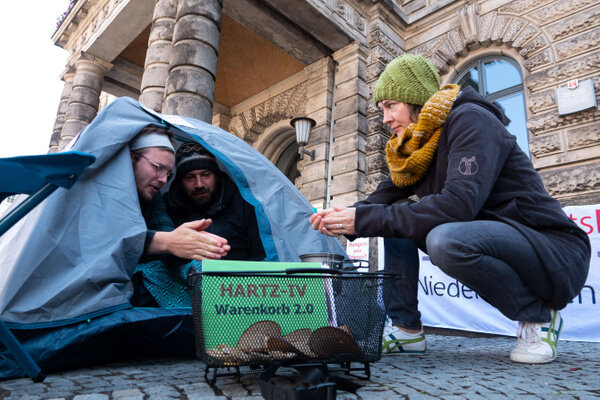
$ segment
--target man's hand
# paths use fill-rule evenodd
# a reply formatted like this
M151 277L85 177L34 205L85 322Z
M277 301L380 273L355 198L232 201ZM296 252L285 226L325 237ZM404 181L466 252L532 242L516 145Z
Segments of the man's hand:
M203 219L182 224L174 230L170 232L157 232L154 236L149 249L149 254L156 254L169 253L182 258L199 260L210 259L219 259L225 256L230 249L226 239L216 235L204 231L213 221L209 219Z
M311 215L309 221L312 225L313 229L317 230L325 235L334 237L343 234L348 234L352 235L357 234L354 227L355 219L355 208L345 208L333 207L335 208L320 211Z

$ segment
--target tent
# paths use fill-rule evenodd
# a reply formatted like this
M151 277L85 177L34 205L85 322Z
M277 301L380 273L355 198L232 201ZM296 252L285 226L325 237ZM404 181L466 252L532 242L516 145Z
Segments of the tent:
M112 102L73 140L68 149L92 154L97 158L70 190L59 189L0 237L0 318L9 327L40 366L46 371L148 353L193 356L191 309L134 308L128 303L133 291L130 279L143 250L146 227L139 206L127 143L147 124L162 124L170 128L178 141L197 141L215 155L223 169L235 182L245 200L254 206L261 236L268 261L300 261L299 255L314 253L346 255L340 243L313 230L308 221L313 208L288 179L267 159L238 137L206 123L185 117L159 114L128 98L121 98ZM25 375L4 348L0 351L0 380Z

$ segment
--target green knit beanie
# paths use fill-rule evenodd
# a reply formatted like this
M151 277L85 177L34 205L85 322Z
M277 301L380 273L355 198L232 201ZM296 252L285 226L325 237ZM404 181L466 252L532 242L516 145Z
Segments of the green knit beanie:
M375 85L373 93L373 99L376 106L380 100L395 100L410 104L421 105L425 104L430 97L440 90L440 78L436 68L431 62L421 55L404 54L389 63L379 78Z

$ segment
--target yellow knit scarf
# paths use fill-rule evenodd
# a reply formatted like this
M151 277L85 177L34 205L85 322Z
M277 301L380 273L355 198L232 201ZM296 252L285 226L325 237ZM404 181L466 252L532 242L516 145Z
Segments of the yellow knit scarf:
M386 146L386 157L392 180L396 186L402 187L414 184L422 178L427 170L436 152L442 130L442 126L451 110L460 90L459 86L455 84L450 84L444 86L425 103L419 115L417 123L411 123L401 134L400 138L395 132L389 140Z

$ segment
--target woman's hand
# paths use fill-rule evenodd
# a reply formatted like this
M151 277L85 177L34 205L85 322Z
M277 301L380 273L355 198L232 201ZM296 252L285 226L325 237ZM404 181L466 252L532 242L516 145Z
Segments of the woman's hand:
M325 235L334 237L343 234L355 235L356 233L354 225L355 221L355 213L356 209L352 207L346 208L341 208L335 207L332 209L323 210L313 214L310 218L309 221L314 229Z

